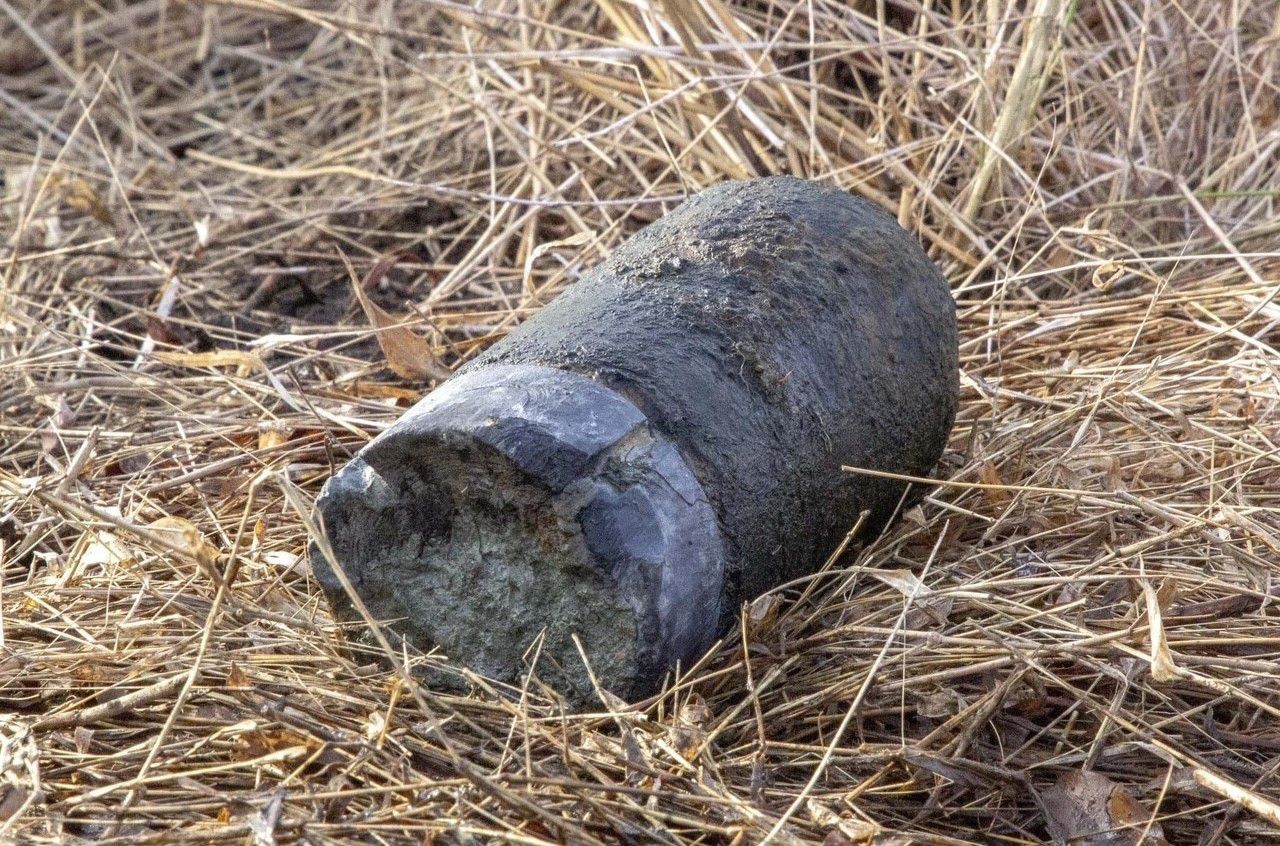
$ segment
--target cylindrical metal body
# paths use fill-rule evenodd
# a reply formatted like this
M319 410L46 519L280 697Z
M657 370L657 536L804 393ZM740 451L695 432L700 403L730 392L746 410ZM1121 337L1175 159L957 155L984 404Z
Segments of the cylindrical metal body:
M540 674L581 695L589 690L575 634L601 684L624 698L651 692L671 666L694 661L732 621L741 602L818 567L864 509L873 528L892 516L906 488L902 483L841 471L842 464L924 476L940 457L955 415L958 361L954 304L945 281L914 240L879 208L831 187L786 177L722 184L695 196L624 244L506 339L469 364L373 441L329 482L317 506L337 559L371 612L420 647L438 646L451 657L500 680L516 681L536 639ZM315 555L315 571L342 618L352 618L350 605L327 563Z

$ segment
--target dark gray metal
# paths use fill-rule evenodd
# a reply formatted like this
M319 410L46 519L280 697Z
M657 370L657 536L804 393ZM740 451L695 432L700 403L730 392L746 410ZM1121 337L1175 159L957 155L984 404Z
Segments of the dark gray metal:
M628 241L505 340L472 362L391 427L330 481L317 505L340 562L369 608L418 646L435 645L482 673L513 682L521 671L523 650L543 631L541 673L581 696L588 690L571 636L578 633L601 683L623 697L647 694L676 661L691 662L730 624L741 602L816 567L865 508L873 531L890 519L906 491L900 482L841 472L840 464L925 476L942 453L954 417L958 360L954 304L945 281L912 238L879 208L828 186L789 178L723 184L696 196ZM342 616L352 616L337 579L315 555L316 574Z
M435 644L486 675L511 681L527 647L545 630L545 651L552 660L573 665L573 672L549 671L580 697L589 693L571 636L577 632L591 656L593 670L625 692L662 675L673 660L691 661L713 642L724 573L723 547L714 514L698 482L678 452L629 400L581 375L531 364L474 369L449 380L373 441L327 484L318 504L338 559L368 606L419 645ZM316 576L347 619L358 619L331 567L313 552Z

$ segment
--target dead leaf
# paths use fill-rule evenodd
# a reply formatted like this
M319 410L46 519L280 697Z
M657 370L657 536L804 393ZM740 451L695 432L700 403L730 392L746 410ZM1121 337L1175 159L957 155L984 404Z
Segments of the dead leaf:
M818 825L830 829L823 842L823 846L856 846L869 843L882 832L880 826L873 822L842 817L817 799L809 798L805 803L810 817Z
M749 783L749 794L753 803L758 806L762 807L764 802L764 790L766 783L765 759L763 751L757 751L752 757L752 764Z
M203 565L211 567L217 559L218 550L204 538L194 524L184 518L165 516L147 525L148 530L165 538L175 545L184 548Z
M387 726L385 715L379 711L368 713L364 728L364 735L369 741L374 741L382 737L386 730Z
M23 785L0 783L0 822L7 821L26 807L31 792Z
M148 336L158 342L174 346L182 346L182 338L170 328L166 321L150 315L144 315L143 320Z
M1124 264L1112 261L1105 261L1094 270L1092 277L1092 283L1095 288L1104 293L1110 290L1118 280L1124 276L1127 270Z
M311 574L310 562L307 558L294 553L282 550L266 552L263 556L264 563L280 571L294 574L300 576L307 576Z
M679 723L704 731L713 716L713 712L702 697L696 693L691 693L676 716Z
M653 766L649 756L636 738L635 732L627 727L622 733L623 746L628 769L627 782L633 786L651 786L652 778L644 774L647 770L651 770Z
M238 377L246 376L256 368L265 366L257 353L237 350L214 350L200 353L167 351L158 351L152 354L157 360L171 365L195 368L208 368L234 366Z
M1069 843L1073 846L1168 846L1159 823L1153 821L1151 812L1122 785L1099 773L1088 771L1070 771L1063 774L1055 785L1044 791L1042 797L1049 833L1059 842Z
M356 397L364 397L395 400L399 403L412 403L422 398L422 391L415 389L405 388L400 386L362 380L357 380L349 387Z
M932 590L923 584L919 578L912 572L906 569L897 569L895 570L882 570L871 573L876 579L896 589L907 597L922 598L931 594Z
M1056 468L1058 474L1062 482L1063 486L1073 490L1081 490L1084 486L1083 480L1078 472L1064 463L1059 463Z
M94 188L86 180L79 178L74 178L61 184L60 188L67 205L77 210L89 213L95 219L104 224L109 226L114 224L114 218L108 207Z
M919 716L931 719L944 719L955 715L964 706L964 702L955 690L947 688L940 688L932 692L916 694L915 699L916 712Z
M232 661L229 668L225 684L227 688L236 689L251 689L253 686L251 679L240 669L239 665Z
M636 709L618 696L607 690L600 688L597 692L602 702L612 715L618 716L632 714L636 713Z
M1001 489L1005 484L997 467L991 460L986 460L980 466L979 473L982 484L990 486L999 486L986 488L985 492L992 505L1001 506L1008 502L1010 496L1008 491Z
M0 714L0 824L22 814L41 798L36 787L40 784L39 767L39 752L30 725L17 717Z
M93 531L85 534L72 551L64 580L68 584L80 578L86 571L108 569L129 563L133 560L133 555L120 539L107 531Z
M284 424L274 421L265 421L258 426L258 449L262 450L280 446L288 442L292 433L292 429Z
M294 757L304 754L309 748L319 745L317 741L302 734L288 729L260 729L256 728L237 737L232 753L233 757L238 760L249 760L275 753L292 752Z
M59 394L53 396L40 394L36 396L36 402L48 408L53 412L50 416L50 422L56 429L63 429L71 427L76 422L76 413L66 401L65 395Z
M283 788L277 788L259 814L250 816L247 821L253 835L253 846L276 846L275 830L283 813L283 803L286 792Z
M699 695L693 693L682 706L676 716L675 724L670 730L672 744L684 759L691 761L700 753L707 739L706 727L713 715L711 710Z
M1105 486L1108 491L1126 491L1127 487L1124 481L1120 459L1116 456L1111 456L1105 474Z
M557 247L576 247L590 242L595 236L592 232L580 231L566 238L541 244L532 250L526 258L523 274L523 290L527 296L532 296L534 292L532 281L532 271L534 263L541 257Z
M17 37L14 33L6 31L0 41L0 74L17 76L34 70L42 66L48 59L29 41L23 38Z
M1158 593L1148 582L1144 581L1143 587L1146 598L1151 647L1151 662L1150 671L1153 680L1157 682L1168 682L1176 680L1182 676L1181 670L1174 661L1168 646L1162 616L1162 604ZM1173 597L1167 596L1166 604Z
M951 596L940 596L927 586L912 572L906 569L875 571L871 573L878 580L898 590L907 600L915 605L907 621L909 627L918 628L932 621L939 625L945 624L953 609L954 601Z
M352 269L351 280L357 299L375 330L377 339L391 370L405 379L443 381L451 375L450 371L439 364L434 349L430 343L410 330L403 319L397 319L385 311L368 297L366 288L375 285L398 260L400 256L388 256L379 260L362 281L358 280Z
M753 636L760 635L772 628L777 619L782 600L780 595L771 593L760 596L750 602L746 614L746 625L748 633Z

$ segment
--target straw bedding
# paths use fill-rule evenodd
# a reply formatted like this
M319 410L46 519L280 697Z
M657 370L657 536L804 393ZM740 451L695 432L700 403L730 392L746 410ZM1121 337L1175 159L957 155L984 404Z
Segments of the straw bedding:
M98 4L0 0L0 565L0 837L22 842L179 843L1042 843L1273 843L1280 826L1278 437L1280 18L1272 1L666 0L290 3L262 0ZM882 204L921 240L953 285L961 321L961 413L928 497L876 542L835 550L824 571L744 607L741 626L657 698L568 714L534 672L518 689L500 689L440 656L398 655L392 667L334 625L306 564L309 505L326 477L442 375L502 336L629 234L705 184L777 171L824 179ZM461 692L438 693L413 681L418 669L449 676ZM351 280L371 274L363 307Z

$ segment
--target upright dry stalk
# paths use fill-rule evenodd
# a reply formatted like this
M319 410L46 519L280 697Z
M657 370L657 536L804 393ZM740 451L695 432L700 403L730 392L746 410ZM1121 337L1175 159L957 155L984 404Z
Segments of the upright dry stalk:
M1021 135L1038 104L1046 76L1052 69L1052 61L1059 51L1063 30L1063 16L1069 5L1068 0L1037 0L1035 8L1025 22L1022 49L1008 86L1003 105L988 133L987 142L981 146L981 158L963 207L962 217L967 221L973 221L988 192L990 186L1010 148Z

